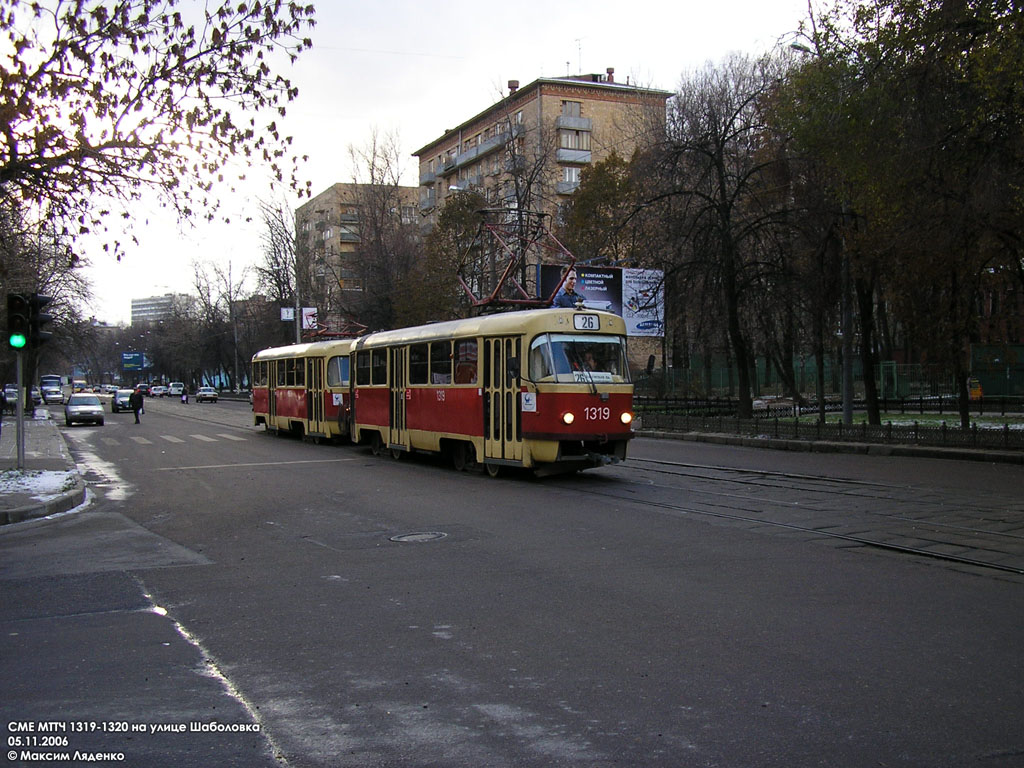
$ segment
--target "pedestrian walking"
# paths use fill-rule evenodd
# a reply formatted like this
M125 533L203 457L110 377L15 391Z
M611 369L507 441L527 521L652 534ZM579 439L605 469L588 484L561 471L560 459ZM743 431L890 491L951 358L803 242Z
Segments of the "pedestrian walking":
M137 387L129 398L129 403L134 413L135 419L135 424L141 423L140 418L139 417L143 407L143 396L140 389Z

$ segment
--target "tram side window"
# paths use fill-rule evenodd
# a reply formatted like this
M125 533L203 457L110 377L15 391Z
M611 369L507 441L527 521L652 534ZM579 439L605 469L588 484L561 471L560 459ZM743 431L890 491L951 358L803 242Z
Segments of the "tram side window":
M431 383L436 385L441 384L450 384L452 380L451 375L452 361L451 359L452 355L451 351L452 345L450 341L434 342L430 344L430 359Z
M253 366L252 381L253 379L254 386L266 386L267 382L266 379L266 362L256 362Z
M422 344L414 344L409 347L409 380L410 384L428 384L428 372L429 360L428 345L424 343Z
M387 384L387 349L375 349L371 351L371 383L376 385L379 384Z
M285 361L285 386L304 386L305 382L305 363L304 359L289 359Z
M286 383L286 360L276 361L277 375L277 387L283 387Z
M455 384L477 384L477 341L474 339L456 342L455 363Z
M366 350L357 352L356 371L356 383L361 386L365 386L371 384L371 368L370 364L371 360L370 351Z
M349 382L349 360L348 356L334 356L328 361L327 372L327 383L328 387L339 387L348 386Z

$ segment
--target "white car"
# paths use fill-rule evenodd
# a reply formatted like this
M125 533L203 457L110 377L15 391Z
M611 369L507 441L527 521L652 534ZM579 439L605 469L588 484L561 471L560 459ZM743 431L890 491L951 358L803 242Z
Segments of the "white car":
M103 407L98 396L91 393L74 393L69 398L65 408L65 418L66 426L70 427L75 423L93 423L103 427L104 421L104 414Z
M150 388L150 392L149 393L151 397L164 397L167 395L168 389L166 386L158 385Z
M180 397L184 392L184 386L183 382L170 382L167 389L167 395Z
M64 398L63 393L60 387L50 386L44 386L42 389L42 396L44 403L48 404L53 403L62 403Z
M197 403L201 403L205 401L217 403L218 399L218 393L216 389L212 387L200 387L196 392L195 398Z

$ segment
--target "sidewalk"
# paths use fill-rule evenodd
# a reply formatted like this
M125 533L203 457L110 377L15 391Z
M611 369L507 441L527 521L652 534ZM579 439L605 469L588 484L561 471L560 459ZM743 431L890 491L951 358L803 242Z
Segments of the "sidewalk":
M85 499L85 484L59 430L45 409L38 409L39 418L25 418L25 430L24 473L17 473L17 423L15 417L4 414L0 436L0 525L63 512L81 504Z

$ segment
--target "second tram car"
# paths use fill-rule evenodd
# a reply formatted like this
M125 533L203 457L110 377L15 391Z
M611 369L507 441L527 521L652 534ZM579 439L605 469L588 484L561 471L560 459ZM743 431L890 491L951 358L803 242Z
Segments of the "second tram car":
M316 440L348 437L350 432L350 392L349 356L352 340L341 340L300 344L263 350L253 357L252 366L254 421L275 432L286 431Z
M632 387L627 366L625 322L615 314L586 310L550 309L506 313L375 333L346 342L323 342L265 350L253 357L255 423L317 437L350 436L356 442L368 443L375 453L390 452L396 459L414 450L445 453L459 470L482 464L494 476L504 467L532 468L542 473L583 469L623 460L632 432Z

